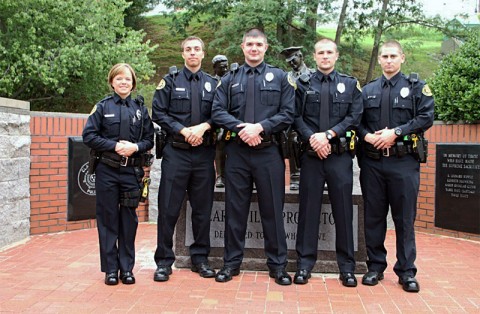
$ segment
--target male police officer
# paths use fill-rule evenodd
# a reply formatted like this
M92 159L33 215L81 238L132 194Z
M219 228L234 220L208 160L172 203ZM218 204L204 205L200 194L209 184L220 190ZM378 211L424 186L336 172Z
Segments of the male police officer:
M302 75L308 77L316 71L310 69L305 65L303 55L300 49L304 47L300 46L292 46L294 47L289 47L282 50L281 53L285 58L285 60L290 66L293 69L287 73L296 80ZM297 134L294 130L290 130L288 135L288 139L290 150L290 155L288 156L290 173L290 190L299 190L300 171L299 166L296 161L292 152L294 144L293 141L295 141Z
M226 282L238 275L242 261L250 202L254 181L257 188L259 207L264 236L264 243L270 277L275 278L276 283L282 285L291 285L291 278L285 270L287 262L287 247L283 219L283 211L285 188L285 164L276 140L276 135L293 123L294 105L294 82L288 79L287 73L264 62L264 55L268 47L266 36L261 30L254 28L244 34L241 46L245 57L245 63L236 71L232 71L223 77L219 83L213 106L212 120L226 129L230 140L226 145L226 212L225 235L224 266L217 274L216 282Z
M152 115L153 121L160 125L167 133L161 168L161 179L158 200L158 221L157 248L155 254L155 260L157 267L154 276L154 281L167 281L172 271L170 266L174 263L175 257L173 250L173 236L174 230L184 198L187 192L192 211L192 227L194 242L190 247L190 253L192 265L191 270L206 278L215 277L215 272L209 265L207 260L210 250L210 218L213 201L213 193L215 177L214 163L215 151L212 129L211 114L211 107L214 95L214 91L217 81L201 70L201 63L204 56L204 43L200 38L192 36L185 39L181 44L182 56L185 61L185 67L179 72L173 71L162 79L154 95Z
M218 188L224 188L225 186L224 169L225 171L225 155L224 150L225 146L225 142L220 139L216 145L215 168L216 166L217 177L214 185ZM222 55L216 55L212 60L214 73L217 80L220 80L225 74L228 70L228 60L226 56Z
M315 44L314 58L317 65L317 70L308 81L297 80L295 127L305 145L305 149L301 156L301 162L299 219L296 246L297 256L297 271L294 278L295 284L303 284L307 283L317 258L318 235L324 185L327 182L335 225L336 237L336 256L342 284L348 287L355 287L357 283L354 273L355 268L353 230L353 207L352 194L353 184L352 155L348 151L352 137L351 130L359 124L362 112L361 91L358 81L354 78L337 72L334 67L339 55L335 42L329 39L322 39Z
M360 178L365 209L365 236L368 258L367 262L368 272L363 276L362 284L374 286L385 277L383 273L387 266L386 251L384 244L386 233L386 219L390 204L393 220L395 224L397 259L394 269L404 290L410 292L418 292L420 288L415 277L417 270L414 264L416 253L414 225L416 214L417 197L419 189L419 163L417 159L426 157L417 155L423 152L422 134L433 124L434 112L434 102L428 86L414 77L410 78L401 73L401 64L406 60L401 45L396 41L387 41L381 46L378 57L378 61L383 71L383 75L365 86L363 90L363 98L364 112L359 130L359 136L363 140L362 155L359 160L361 169Z

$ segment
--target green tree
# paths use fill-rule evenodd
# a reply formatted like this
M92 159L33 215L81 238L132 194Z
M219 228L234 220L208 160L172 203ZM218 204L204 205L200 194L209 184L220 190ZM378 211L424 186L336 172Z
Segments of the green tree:
M463 45L457 50L448 55L442 60L439 68L429 82L435 99L435 112L438 119L445 121L464 121L470 123L480 121L480 41L479 30L478 28L471 31Z
M146 13L150 11L155 8L155 6L159 4L161 0L126 0L129 5L125 10L125 15L124 22L125 26L130 27L134 29L140 29L139 23L142 18L142 14Z
M149 78L153 73L154 65L148 60L148 54L156 47L150 47L148 42L143 42L144 33L124 27L123 13L128 5L125 0L106 1L70 0L59 1L55 0L2 0L0 4L0 96L31 101L33 109L51 109L52 105L62 101L71 107L55 108L55 110L68 110L77 111L79 104L85 104L84 111L107 92L106 76L110 67L117 62L128 62L134 67L140 80ZM37 104L42 104L41 108L36 108Z

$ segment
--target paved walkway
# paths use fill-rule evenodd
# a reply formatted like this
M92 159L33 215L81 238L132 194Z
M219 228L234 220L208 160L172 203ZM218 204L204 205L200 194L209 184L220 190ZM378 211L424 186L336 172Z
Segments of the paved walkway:
M480 243L458 239L419 233L417 237L418 258L416 263L419 270L417 277L421 286L420 294L404 293L392 270L395 251L395 236L393 231L388 231L387 248L389 252L389 268L380 284L374 287L360 285L356 288L344 288L334 274L315 274L307 285L278 286L265 272L253 272L245 271L228 283L217 283L212 279L204 279L187 269L175 270L169 282L159 283L152 281L155 265L153 260L156 238L156 225L144 223L139 226L136 244L137 262L134 271L137 281L135 285L106 286L103 282L104 276L99 270L99 261L96 229L91 229L65 233L34 236L27 241L0 252L0 313L18 312L31 313L480 313Z

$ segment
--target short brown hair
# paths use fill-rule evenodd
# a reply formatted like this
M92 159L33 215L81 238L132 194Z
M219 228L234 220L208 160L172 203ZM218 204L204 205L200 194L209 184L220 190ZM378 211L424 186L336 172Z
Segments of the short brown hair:
M401 54L404 54L403 49L401 45L398 41L394 40L388 40L381 45L379 49L378 56L380 56L383 48L386 47L394 47L398 49Z
M205 46L203 40L200 38L196 36L190 36L188 37L182 41L181 46L181 50L183 53L184 47L186 42L194 40L198 40L201 44L202 49L203 51L205 50Z
M265 44L268 44L267 38L264 32L259 28L250 28L244 33L243 37L242 42L245 42L245 39L248 37L260 37L264 38Z
M136 90L136 76L135 72L131 66L129 64L125 63L118 63L113 66L110 70L108 76L108 83L111 88L112 84L113 78L120 74L125 72L126 70L130 71L130 72L132 76L132 90Z
M314 52L316 52L317 46L317 44L322 43L333 43L335 47L335 52L338 52L338 48L337 45L334 40L333 40L329 38L324 38L319 40L315 43L314 48Z

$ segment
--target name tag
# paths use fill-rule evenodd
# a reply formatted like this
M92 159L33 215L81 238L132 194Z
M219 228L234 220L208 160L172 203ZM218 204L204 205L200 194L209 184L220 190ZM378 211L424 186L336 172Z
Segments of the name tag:
M176 90L177 91L185 91L185 88L181 88L177 87Z
M113 117L116 115L114 114L105 114L104 117L107 118Z
M232 89L233 88L239 85L239 83L236 83L232 85Z
M367 99L375 99L376 97L376 95L370 95L372 96L367 96Z

